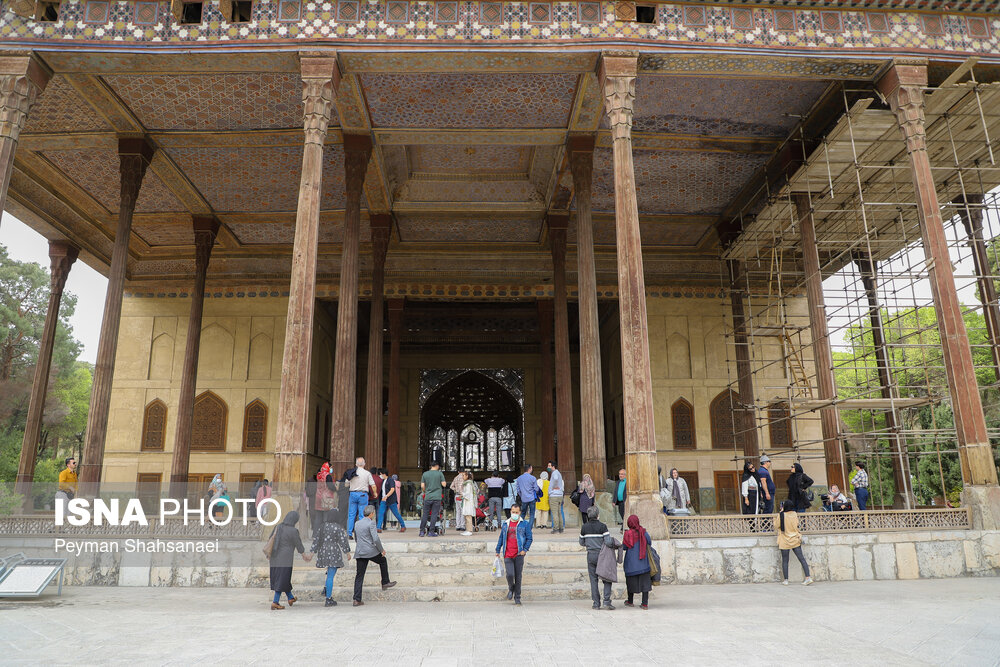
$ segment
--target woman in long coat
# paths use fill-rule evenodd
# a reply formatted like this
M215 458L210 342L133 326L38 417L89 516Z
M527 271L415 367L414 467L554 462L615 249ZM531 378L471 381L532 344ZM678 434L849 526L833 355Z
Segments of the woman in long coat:
M326 584L324 588L325 606L336 606L337 602L333 599L332 590L333 579L337 571L345 566L344 554L349 561L351 557L351 548L345 528L340 525L339 510L331 509L325 513L324 522L314 536L311 551L316 554L316 568L326 568Z
M299 519L299 512L291 511L275 529L274 540L270 561L270 587L274 594L271 609L276 610L284 609L283 605L279 604L281 593L286 595L289 606L293 605L296 599L292 592L291 576L294 552L298 551L306 561L311 559L311 554L307 556L296 524Z
M648 610L648 599L652 586L649 547L651 543L651 537L645 528L641 526L637 515L632 514L627 518L627 529L624 534L622 544L626 550L624 560L623 569L626 577L627 599L624 606L633 607L634 594L641 594L641 609Z

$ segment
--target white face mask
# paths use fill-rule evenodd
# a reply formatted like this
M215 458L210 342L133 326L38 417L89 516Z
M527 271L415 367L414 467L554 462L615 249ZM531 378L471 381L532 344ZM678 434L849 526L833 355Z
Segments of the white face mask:
M512 513L511 516L511 520L516 522L517 521L519 520L520 515L518 514Z

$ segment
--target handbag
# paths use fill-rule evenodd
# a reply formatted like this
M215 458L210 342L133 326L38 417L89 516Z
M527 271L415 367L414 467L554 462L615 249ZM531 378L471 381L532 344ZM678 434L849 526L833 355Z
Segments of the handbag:
M650 565L650 574L652 585L657 586L661 584L661 579L660 556L652 546L653 545L647 543L647 555Z
M491 571L492 576L496 578L502 578L506 576L504 564L500 556L498 554L494 560Z
M571 502L575 505L579 507L581 497L580 490L576 489L571 493L570 498Z
M278 526L273 529L269 538L265 544L263 548L263 553L269 560L271 557L274 549L276 537Z

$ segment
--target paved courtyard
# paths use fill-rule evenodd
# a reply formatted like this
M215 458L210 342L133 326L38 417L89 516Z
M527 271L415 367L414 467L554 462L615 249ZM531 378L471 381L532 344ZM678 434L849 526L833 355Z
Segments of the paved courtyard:
M330 609L310 601L282 611L270 612L265 590L237 589L66 588L61 599L52 593L37 601L0 601L0 664L213 663L217 665L283 663L435 665L488 664L761 664L1000 665L1000 579L946 580L853 582L800 585L665 586L654 590L650 611L620 607L612 612L592 612L588 602L537 602L516 608L508 603L370 603L358 609L343 605Z

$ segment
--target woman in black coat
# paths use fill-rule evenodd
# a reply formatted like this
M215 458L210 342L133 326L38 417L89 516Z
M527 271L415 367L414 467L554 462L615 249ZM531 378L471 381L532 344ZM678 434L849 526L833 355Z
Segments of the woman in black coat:
M794 503L796 512L803 513L812 505L807 496L807 490L813 485L814 481L809 476L804 473L802 466L798 463L793 463L791 471L792 472L787 481L789 492L788 499Z
M289 606L293 605L296 599L292 592L291 576L295 550L303 555L304 560L310 560L312 556L304 553L304 547L296 524L300 518L297 511L290 511L281 524L275 527L274 541L270 559L270 587L274 594L271 609L276 610L285 609L279 603L281 594L285 593Z

